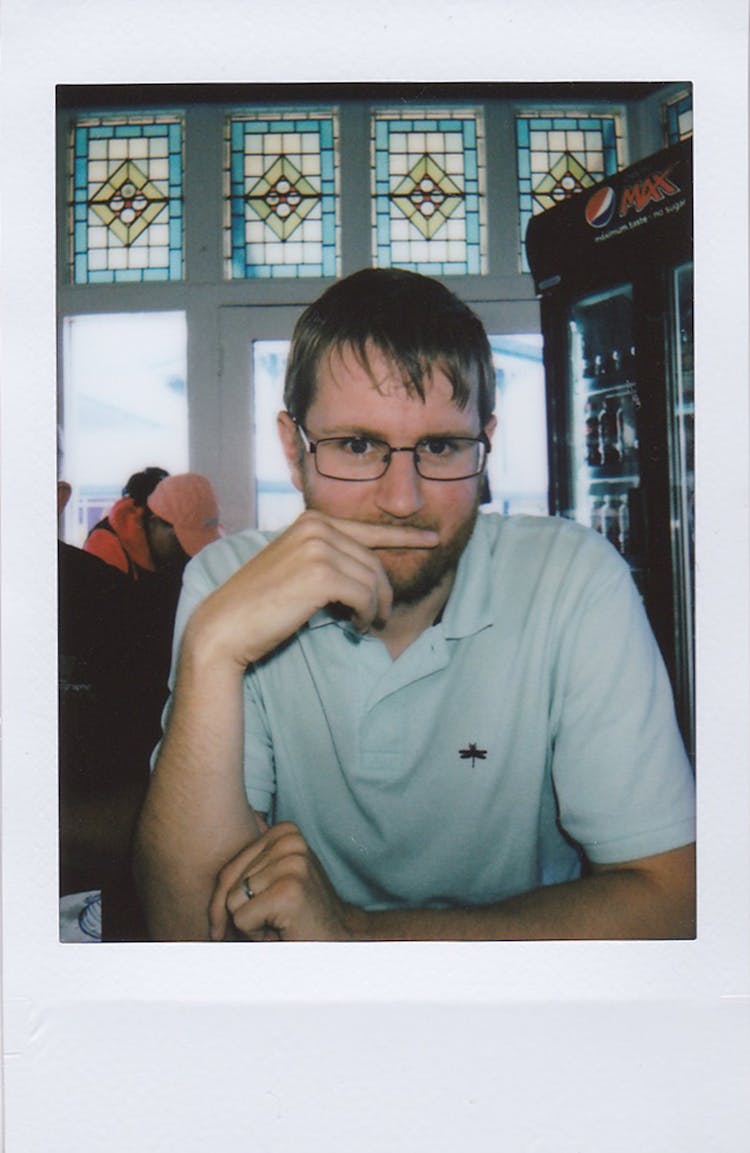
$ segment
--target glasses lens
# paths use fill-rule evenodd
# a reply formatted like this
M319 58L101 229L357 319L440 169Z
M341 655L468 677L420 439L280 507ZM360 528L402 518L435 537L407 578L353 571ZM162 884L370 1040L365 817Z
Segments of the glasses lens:
M317 442L316 451L316 460L318 471L323 475L334 479L355 480L377 479L386 472L390 450L385 442L364 437L354 437L325 439Z
M418 471L423 478L449 480L466 478L478 474L482 469L485 457L485 443L481 440L462 438L428 438L419 442L416 448L415 458Z

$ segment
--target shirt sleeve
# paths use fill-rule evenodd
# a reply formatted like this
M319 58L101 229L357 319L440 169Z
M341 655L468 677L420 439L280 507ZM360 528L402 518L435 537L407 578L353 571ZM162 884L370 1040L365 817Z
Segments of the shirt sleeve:
M619 863L671 850L694 841L695 819L694 781L676 721L669 678L628 567L607 543L596 538L583 544L580 557L589 572L575 588L559 650L552 772L561 826L584 850L593 863Z

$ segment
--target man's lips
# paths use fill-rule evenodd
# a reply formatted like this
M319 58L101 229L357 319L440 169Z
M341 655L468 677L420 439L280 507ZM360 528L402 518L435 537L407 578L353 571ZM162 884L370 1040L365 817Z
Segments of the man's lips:
M406 553L427 551L431 551L439 545L439 538L433 542L421 544L392 546L388 545L381 545L373 546L373 551L380 552L378 551L386 552L390 554L397 553Z

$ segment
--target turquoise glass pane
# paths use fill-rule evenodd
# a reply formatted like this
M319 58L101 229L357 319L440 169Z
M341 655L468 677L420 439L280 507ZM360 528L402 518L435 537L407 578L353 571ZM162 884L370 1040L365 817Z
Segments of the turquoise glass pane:
M183 125L179 118L143 114L130 117L124 122L103 116L82 118L75 126L71 137L72 197L69 207L70 268L74 284L132 283L159 280L180 280L183 275Z
M545 209L616 172L620 165L621 143L618 118L614 115L548 115L519 115L516 119L516 138L519 206L519 264L521 271L529 272L524 245L526 230L532 215Z
M227 134L229 193L225 206L225 273L229 278L336 277L340 270L340 232L338 202L338 157L337 126L334 113L319 109L289 110L272 114L252 110L229 118Z
M460 109L452 113L444 109L430 116L422 112L379 111L374 114L370 132L374 155L372 190L374 203L373 262L378 267L401 267L435 276L479 274L485 271L486 255L484 216L484 144L482 120L475 110Z

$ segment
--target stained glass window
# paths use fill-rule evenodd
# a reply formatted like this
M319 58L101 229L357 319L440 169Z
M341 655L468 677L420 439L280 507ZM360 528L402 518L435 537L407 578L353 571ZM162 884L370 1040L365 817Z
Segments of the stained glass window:
M693 116L692 93L684 93L665 107L667 139L667 143L671 145L691 136L693 132Z
M477 274L486 272L484 205L485 162L483 129L480 115L474 110L433 111L383 111L375 113L372 123L373 182L373 261L379 267L395 266L438 276Z
M77 119L71 134L71 184L69 208L72 279L77 284L179 280L183 275L183 127L181 118L159 114Z
M622 142L619 119L616 115L590 115L578 112L519 114L516 119L516 133L521 241L520 264L522 271L528 271L524 243L526 229L531 217L616 172L622 161Z
M227 118L227 166L225 174L225 274L227 278L294 277L335 277L340 273L338 193L338 122L334 112L311 109L282 111L250 112Z

